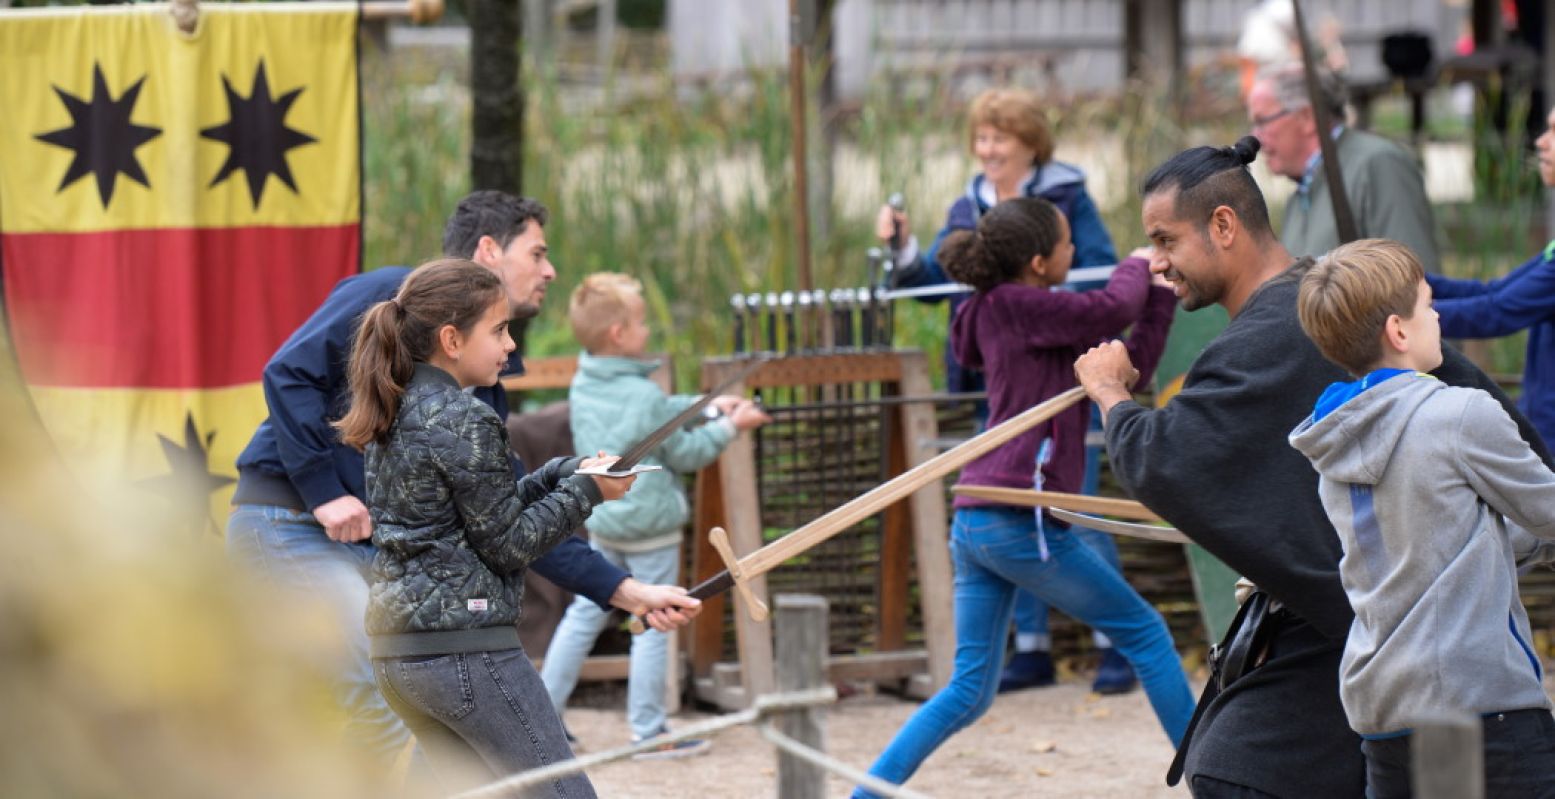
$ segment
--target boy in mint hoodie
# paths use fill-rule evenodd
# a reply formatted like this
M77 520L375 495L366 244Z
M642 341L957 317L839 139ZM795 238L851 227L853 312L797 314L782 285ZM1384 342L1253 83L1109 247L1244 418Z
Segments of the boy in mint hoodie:
M659 362L644 359L649 334L640 282L621 274L599 273L587 276L571 296L569 315L576 339L584 347L569 392L570 417L575 453L623 452L695 401L695 395L667 396L649 377ZM632 490L605 514L601 505L586 523L593 549L643 582L677 583L682 530L690 514L679 476L710 464L736 435L771 420L755 403L738 396L724 396L712 401L717 417L708 423L673 433L644 462L666 468L639 474ZM558 715L562 715L584 659L607 624L608 613L581 596L569 606L545 654L541 675ZM632 639L628 685L628 716L634 743L667 732L664 697L667 660L667 635L650 629ZM683 739L637 757L676 757L706 752L707 741Z
M1425 374L1442 363L1439 325L1422 267L1412 252L1397 242L1370 238L1341 246L1311 268L1298 289L1298 315L1303 329L1325 356L1360 379L1333 385L1319 397L1314 412L1291 433L1290 441L1318 470L1321 500L1342 542L1341 579L1356 614L1341 662L1341 697L1350 724L1363 738L1368 798L1411 796L1409 742L1413 724L1449 713L1471 713L1483 719L1486 796L1555 796L1555 727L1515 576L1518 563L1547 558L1555 531L1555 474L1536 456L1499 403L1481 390L1448 386Z

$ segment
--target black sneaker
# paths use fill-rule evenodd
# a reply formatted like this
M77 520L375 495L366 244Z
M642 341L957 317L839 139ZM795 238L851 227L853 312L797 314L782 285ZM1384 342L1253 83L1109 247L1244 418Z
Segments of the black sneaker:
M1005 693L1030 688L1050 686L1055 683L1055 671L1050 652L1040 651L1016 652L1010 659L1003 670L998 688L998 693Z
M1097 672L1092 688L1095 693L1103 695L1115 695L1131 692L1138 684L1136 675L1130 663L1114 648L1101 649L1101 655Z

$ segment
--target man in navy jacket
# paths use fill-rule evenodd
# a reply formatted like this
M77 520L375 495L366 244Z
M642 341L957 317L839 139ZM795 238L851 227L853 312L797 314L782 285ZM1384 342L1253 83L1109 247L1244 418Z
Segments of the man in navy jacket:
M369 659L364 620L368 593L367 573L375 553L365 495L363 454L340 443L330 423L348 409L347 367L351 342L359 318L372 304L392 298L411 269L391 266L343 279L313 315L284 343L267 365L262 378L269 414L237 461L239 479L227 528L227 547L234 560L280 585L313 595L328 603L352 658L337 687L339 701L349 712L347 739L389 763L403 748L410 735L379 694ZM501 276L515 320L537 315L548 284L555 276L542 230L548 213L537 201L494 191L478 191L461 200L445 227L443 246L446 255L470 258ZM667 630L688 622L700 604L678 586L644 585L608 562L579 538L569 537L530 568L559 585L605 606L644 615L655 628ZM504 419L508 415L507 395L499 384L474 391ZM515 352L503 374L522 373L522 363ZM524 466L512 456L515 479L524 474Z

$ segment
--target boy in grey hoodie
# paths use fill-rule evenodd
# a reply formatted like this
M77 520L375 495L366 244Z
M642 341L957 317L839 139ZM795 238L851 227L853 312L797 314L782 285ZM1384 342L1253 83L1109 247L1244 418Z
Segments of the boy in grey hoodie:
M568 311L574 334L584 349L568 394L574 449L580 453L625 451L697 400L693 395L668 396L649 377L659 363L645 358L649 333L640 282L623 274L598 273L587 276L572 295ZM601 505L586 523L592 546L608 560L644 581L675 584L679 576L682 530L690 514L678 474L709 465L738 434L771 420L756 404L740 396L717 397L711 405L723 415L708 424L677 431L656 448L643 463L664 466L665 470L642 473L612 514L600 514ZM569 606L546 652L541 675L559 717L576 684L583 661L608 622L608 612L581 597ZM651 630L634 637L631 647L627 705L634 743L666 732L664 699L668 636ZM694 739L667 743L638 757L679 757L707 751L707 741Z
M1336 248L1306 274L1299 289L1298 314L1303 329L1324 355L1360 379L1331 385L1319 398L1313 413L1291 433L1290 443L1309 458L1320 475L1319 494L1344 548L1340 576L1356 614L1341 662L1341 696L1351 727L1363 737L1368 797L1410 796L1409 738L1413 725L1448 712L1482 716L1487 796L1555 796L1555 724L1515 578L1518 562L1547 558L1555 531L1555 475L1535 455L1499 403L1481 390L1447 386L1425 373L1441 363L1440 332L1422 267L1413 253L1397 242L1369 238Z

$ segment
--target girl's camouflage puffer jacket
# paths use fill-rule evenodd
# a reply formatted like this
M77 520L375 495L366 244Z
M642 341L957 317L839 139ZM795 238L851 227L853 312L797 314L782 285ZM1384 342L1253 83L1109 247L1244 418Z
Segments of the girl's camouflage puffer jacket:
M602 496L591 477L572 474L580 459L555 459L516 483L510 464L505 426L490 407L462 390L450 374L428 364L417 364L385 446L371 443L366 450L366 489L377 553L372 570L367 626L370 635L457 631L515 624L519 617L524 568L582 525Z

